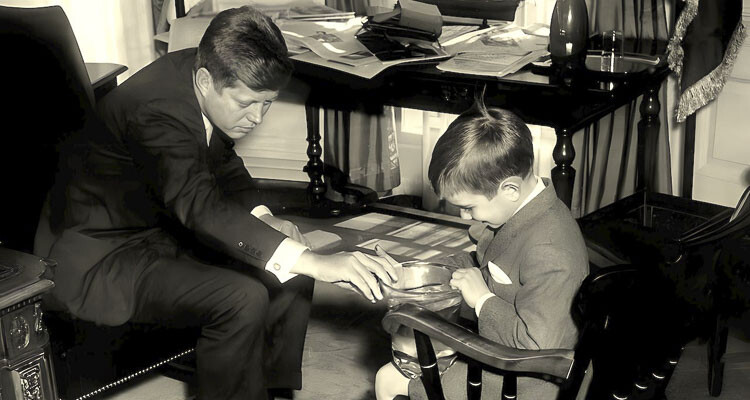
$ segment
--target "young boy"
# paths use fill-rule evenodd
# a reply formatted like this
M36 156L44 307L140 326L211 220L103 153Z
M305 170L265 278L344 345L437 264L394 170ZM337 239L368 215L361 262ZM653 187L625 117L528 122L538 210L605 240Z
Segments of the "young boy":
M487 109L481 104L458 117L438 141L433 152L428 174L433 188L438 195L460 208L461 218L481 221L485 226L479 234L476 253L455 256L450 259L462 268L454 272L450 283L461 291L466 304L474 310L478 320L479 334L507 346L524 349L574 348L578 333L570 313L572 301L582 281L588 273L588 262L585 244L577 224L569 210L558 198L550 181L536 176L532 172L533 150L530 132L522 120L509 111L493 108ZM411 399L427 398L421 380L407 378L391 363L380 368L376 377L376 395L378 400L391 399L399 395L409 395ZM466 365L459 361L445 371L441 378L446 399L466 399ZM556 385L536 378L522 377L518 381L518 393L521 398L554 399L558 390ZM502 376L484 371L482 378L482 398L494 398L501 392Z

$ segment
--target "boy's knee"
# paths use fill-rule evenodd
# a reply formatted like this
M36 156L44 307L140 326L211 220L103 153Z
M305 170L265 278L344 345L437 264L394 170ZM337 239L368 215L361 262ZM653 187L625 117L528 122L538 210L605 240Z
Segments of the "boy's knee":
M391 400L400 395L408 396L408 386L410 380L401 374L392 363L388 363L379 369L376 374L375 385L376 396L377 400Z

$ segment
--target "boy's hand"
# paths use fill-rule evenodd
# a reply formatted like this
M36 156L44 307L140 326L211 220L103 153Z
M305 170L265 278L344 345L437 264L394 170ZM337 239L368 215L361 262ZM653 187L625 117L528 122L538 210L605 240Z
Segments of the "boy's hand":
M460 290L463 297L468 306L475 308L478 300L484 295L490 292L481 272L478 268L462 268L453 272L451 281L449 282L451 286Z

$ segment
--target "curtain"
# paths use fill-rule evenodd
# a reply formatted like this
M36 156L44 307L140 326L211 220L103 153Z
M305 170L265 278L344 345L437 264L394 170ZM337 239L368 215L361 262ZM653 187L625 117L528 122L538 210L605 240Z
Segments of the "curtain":
M86 62L97 62L121 64L128 66L128 71L119 76L118 80L122 81L155 59L153 36L153 22L151 8L151 0L0 0L0 5L16 7L38 7L58 5L65 11L74 32L83 57Z
M573 140L577 153L574 167L577 171L571 208L575 216L583 216L634 192L636 167L637 125L640 119L639 107L641 98L629 105L623 107L584 130L574 135ZM666 0L588 0L589 21L589 32L593 34L607 30L622 30L624 39L658 39L666 42L669 38L672 16ZM668 112L668 94L670 90L670 82L663 84L659 92L661 126L657 141L657 165L648 172L657 192L672 194L672 170L670 135L671 118ZM648 48L635 48L626 50L649 52Z
M381 194L385 194L400 184L400 167L398 150L395 111L393 107L384 107L383 114L375 115L360 111L345 111L326 109L323 129L324 153L323 160L325 164L326 176L334 186L340 187L348 183L367 187Z
M325 174L329 183L336 187L340 187L348 183L367 187L382 195L387 194L401 183L401 173L396 135L396 109L384 106L382 114L371 114L360 110L346 111L324 109L324 122L323 131ZM344 11L353 11L361 15L365 13L365 7L372 5L382 5L388 1L376 0L326 0L326 5ZM337 197L336 192L327 191L327 197Z

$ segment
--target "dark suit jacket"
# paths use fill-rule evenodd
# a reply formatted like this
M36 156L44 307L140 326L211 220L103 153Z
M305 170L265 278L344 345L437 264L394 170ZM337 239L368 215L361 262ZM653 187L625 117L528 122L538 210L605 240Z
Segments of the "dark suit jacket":
M124 323L133 313L133 283L154 258L148 247L159 247L159 254L165 254L164 247L178 247L194 239L242 262L262 268L285 237L250 214L250 209L264 201L239 157L234 153L232 140L214 126L210 148L191 78L196 49L188 49L163 56L134 75L99 102L98 112L105 125L86 130L63 150L61 168L62 173L51 193L49 206L38 231L35 246L36 252L58 260L53 297L73 313L82 318L108 324ZM142 250L136 253L122 251L135 246Z

